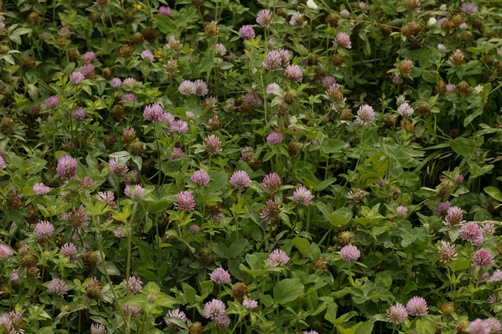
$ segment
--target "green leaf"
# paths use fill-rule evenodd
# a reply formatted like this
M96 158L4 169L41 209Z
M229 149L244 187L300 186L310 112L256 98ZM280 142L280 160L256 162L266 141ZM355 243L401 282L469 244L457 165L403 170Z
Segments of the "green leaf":
M221 172L216 172L210 173L210 178L211 182L209 184L209 188L214 192L215 192L223 188L228 182L228 174L225 172L219 171Z
M434 323L429 319L425 317L423 318L421 317L417 319L416 326L417 332L421 334L432 334L436 333L436 331Z
M485 187L484 190L487 194L496 200L500 202L502 202L502 192L497 188L493 186L487 186L489 187Z
M288 302L292 301L296 299L304 294L304 286L298 278L291 278L289 279L285 279L280 281L274 286L273 293L275 303L283 305Z
M328 154L339 152L341 151L345 144L344 142L338 139L329 139L327 140L322 142L321 149L322 152Z
M307 239L299 237L295 237L293 240L293 244L300 252L303 256L307 256L310 251L311 251L311 247L310 243Z
M200 283L201 287L201 295L198 301L201 302L208 296L212 293L214 285L212 281L204 281Z
M154 14L152 16L154 23L161 32L169 36L173 34L177 30L177 26L174 20L168 17L167 17L160 15Z
M465 138L460 137L450 141L450 146L453 150L456 153L463 156L466 156L470 154L473 154L477 148L473 140L472 140Z
M465 118L463 123L464 127L466 127L477 117L483 114L483 108L477 108L474 112L470 114Z

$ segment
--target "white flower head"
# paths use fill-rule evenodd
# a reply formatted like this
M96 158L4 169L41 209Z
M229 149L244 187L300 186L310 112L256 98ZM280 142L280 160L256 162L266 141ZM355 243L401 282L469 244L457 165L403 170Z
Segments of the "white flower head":
M475 94L480 94L483 90L483 86L479 85L477 85L474 89Z
M306 4L307 6L308 7L312 9L317 9L318 7L316 3L312 0L308 0Z
M427 25L429 26L433 26L437 24L437 20L435 18L431 17L428 21Z

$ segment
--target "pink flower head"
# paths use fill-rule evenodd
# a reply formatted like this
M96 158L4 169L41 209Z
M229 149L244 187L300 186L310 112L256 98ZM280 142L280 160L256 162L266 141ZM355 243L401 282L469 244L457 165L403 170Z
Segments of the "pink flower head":
M41 221L35 225L34 232L35 236L39 239L44 239L52 237L54 233L54 227L50 222L46 221Z
M230 179L230 183L237 189L243 189L249 187L251 181L247 173L247 172L240 170L242 171L238 171L234 172L234 173Z
M68 287L63 280L56 278L55 278L48 284L47 289L48 292L56 294L62 297L68 292Z
M344 32L339 32L341 33L338 33L334 41L333 40L333 45L336 46L342 47L347 49L351 49L351 46L350 35Z
M67 27L63 27L59 29L58 33L58 37L69 38L71 37L71 33L69 28Z
M281 180L278 174L274 173L270 173L264 177L262 184L266 191L270 193L275 193L280 188L281 184Z
M438 205L436 209L436 215L439 216L443 216L443 217L447 215L448 211L451 206L449 201L445 201L447 202L442 202L438 203Z
M265 61L262 66L267 69L273 70L277 70L282 68L283 66L283 59L279 51L273 50L274 51L269 51L266 56Z
M298 12L297 12L293 14L289 22L290 25L296 27L303 27L308 23L306 19L305 21L304 15Z
M405 102L406 103L402 103L398 108L398 113L404 117L407 117L411 116L414 112L413 108L407 103Z
M154 57L153 53L149 50L145 49L147 50L142 51L141 56L142 59L148 61L150 61L154 59Z
M134 276L130 276L128 281L124 280L123 282L127 290L132 293L138 293L142 292L142 283L140 278Z
M176 310L169 311L166 313L165 318L164 320L167 326L171 328L178 328L178 326L174 323L166 319L169 318L178 318L182 321L186 323L188 319L187 318L185 313L179 309L174 309Z
M463 220L462 221L463 217L462 209L458 207L454 206L455 207L450 207L447 212L444 223L444 225L449 226L456 226L461 224Z
M253 28L249 25L243 25L239 30L239 36L245 40L251 39L255 37L255 33Z
M195 94L198 96L204 96L208 94L208 89L207 85L203 80L199 79L197 80L195 80L194 83L196 90Z
M232 280L228 271L220 267L213 270L213 271L210 275L210 280L220 285L223 285L228 283Z
M471 3L466 3L462 5L461 10L463 12L469 15L470 15L474 14L478 12L478 8L475 3L469 2Z
M60 98L58 96L54 95L46 99L45 103L48 108L55 108L60 102Z
M62 255L69 258L70 262L75 262L77 258L78 251L76 247L73 243L67 243L63 245L60 250Z
M71 115L73 116L71 117L77 120L84 120L86 116L86 110L83 108L79 108L75 110L74 110Z
M36 183L33 187L33 190L36 195L44 195L48 193L51 189L50 187L46 186L41 182L38 182L40 183Z
M428 312L428 307L426 302L424 298L417 296L415 296L409 300L406 306L406 308L408 312L411 316L425 316Z
M375 113L372 107L366 104L362 104L364 105L361 105L357 113L357 120L360 121L361 125L364 125L375 120Z
M85 76L86 76L90 73L94 71L95 68L94 65L90 64L85 64L80 71L81 74Z
M502 280L502 271L500 269L496 269L498 270L495 270L490 278L490 281L493 282L501 282Z
M215 135L211 135L205 140L204 144L205 148L209 155L213 155L213 156L221 152L221 143L219 139Z
M395 304L386 311L387 319L390 322L398 325L402 323L407 319L408 313L406 309L402 304L398 303Z
M225 55L227 51L225 46L223 44L219 43L215 45L215 51L216 55L223 56Z
M396 213L398 217L403 218L406 214L408 210L408 208L404 206L398 206L396 209Z
M267 142L273 145L275 145L279 144L283 141L283 137L282 133L276 132L271 132L266 138Z
M0 243L0 260L4 261L5 260L13 254L13 253L12 249L8 246Z
M302 81L302 76L303 76L301 68L297 65L288 65L285 71L285 77L293 81L300 82Z
M205 318L213 320L214 319L218 316L224 315L226 308L225 304L220 300L216 299L212 299L210 302L206 303L204 307L203 314Z
M346 261L350 262L352 261L356 261L360 256L360 252L357 247L351 244L350 244L343 247L340 252L341 252L341 258Z
M289 261L290 259L288 255L282 250L277 250L277 249L270 253L269 256L268 261L271 265L273 267L286 265Z
M157 103L155 103L145 107L143 114L144 119L154 122L158 122L159 121L164 122L167 120L167 116L163 109L161 105Z
M114 198L114 195L112 191L102 192L100 191L96 197L96 200L99 202L106 202L108 206L109 206L115 209L116 205Z
M92 324L90 328L90 330L91 334L107 334L106 328L105 325L101 324Z
M135 103L139 101L138 100L137 98L134 94L130 93L127 93L122 97L122 101L127 102Z
M169 161L172 162L176 160L184 157L185 155L184 151L180 148L179 147L175 147L174 146L173 151L169 157Z
M122 84L122 82L120 78L113 78L110 83L110 86L113 88L117 88L121 86Z
M217 316L214 318L214 322L217 328L225 328L229 327L231 321L230 320L229 316L225 314Z
M469 327L467 329L469 333L474 334L490 334L490 330L482 320L478 318L470 323Z
M458 183L458 185L461 184L464 180L464 179L463 175L459 174L455 174L454 179L457 185Z
M258 304L256 300L250 299L246 299L242 301L243 306L247 309L250 310L256 309L258 306Z
M195 208L196 203L195 200L194 196L188 191L183 191L178 194L176 207L177 208L183 211L193 211Z
M296 189L293 194L293 200L297 203L305 205L308 205L310 201L311 201L313 197L310 191L306 188L302 186Z
M474 254L473 259L473 264L474 266L483 267L489 267L493 265L493 256L490 251L487 250L483 248L481 248Z
M63 179L71 179L76 177L77 175L77 160L68 155L67 155L58 160L58 163L56 169L57 174Z
M499 334L502 333L502 325L498 319L491 317L487 319L484 322L486 326L489 330L489 333Z
M477 223L473 222L469 222L467 223L462 225L461 232L460 236L461 234L462 239L469 241L472 245L476 246L480 246L483 242L484 241L484 237L482 232Z
M129 169L128 168L125 164L119 165L117 165L117 158L113 158L109 160L109 170L111 175L116 176L123 176L127 173Z
M269 28L270 26L273 22L272 12L270 10L266 9L262 10L258 13L256 21L259 25L264 27Z
M145 189L139 185L126 185L124 192L126 196L127 196L133 200L136 201L141 201L141 200L143 197Z
M75 72L73 72L70 76L70 82L73 84L77 85L82 82L85 78L85 75L83 74L79 71Z
M95 53L91 51L89 51L83 54L82 58L85 63L92 63L96 61L97 61L97 57Z
M455 246L449 243L450 242L441 241L441 245L439 246L438 247L439 260L443 262L448 262L452 261L456 259L457 254L455 250Z
M160 6L158 9L157 14L160 15L168 17L172 15L173 11L172 10L169 6Z
M178 89L181 94L186 96L195 95L196 93L197 88L195 84L193 82L186 80L180 84Z
M204 186L208 184L210 179L208 173L203 170L198 170L196 171L195 171L191 178L191 180L195 183L200 186Z

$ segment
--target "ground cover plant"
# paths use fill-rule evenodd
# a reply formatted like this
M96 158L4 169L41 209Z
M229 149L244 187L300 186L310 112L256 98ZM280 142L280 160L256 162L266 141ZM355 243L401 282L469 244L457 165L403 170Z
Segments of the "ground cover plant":
M102 0L62 1L8 0L0 4L0 222L0 333L501 333L502 300L501 241L502 39L500 2L385 0L362 2L313 0L244 2L223 0L161 1Z

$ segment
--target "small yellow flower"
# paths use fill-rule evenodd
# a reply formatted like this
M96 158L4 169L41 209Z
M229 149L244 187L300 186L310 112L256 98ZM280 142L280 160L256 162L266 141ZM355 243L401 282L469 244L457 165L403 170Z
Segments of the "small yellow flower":
M142 9L142 5L140 4L135 4L134 6L137 11L140 11Z
M160 50L155 50L154 53L155 56L162 56L162 51Z

